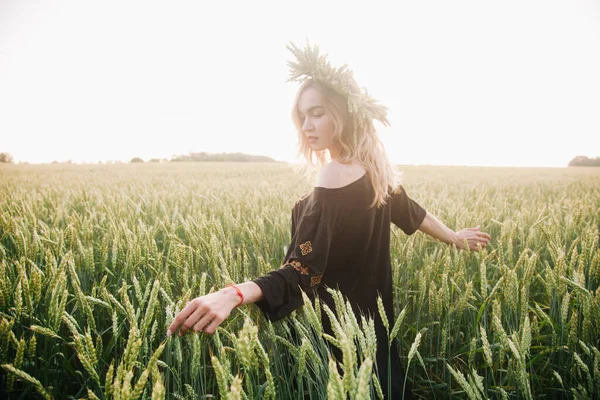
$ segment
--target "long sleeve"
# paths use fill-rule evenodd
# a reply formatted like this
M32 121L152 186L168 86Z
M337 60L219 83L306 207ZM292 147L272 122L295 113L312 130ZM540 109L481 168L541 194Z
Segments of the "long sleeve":
M404 188L400 185L399 190L392 194L391 205L391 221L408 235L414 234L423 221L426 215L426 210L408 196Z
M304 304L300 289L305 291L310 298L314 297L314 292L319 285L326 269L337 216L337 206L332 202L315 195L302 211L294 209L292 219L293 235L284 263L280 268L253 280L261 289L263 293L263 299L255 303L272 322L283 318Z

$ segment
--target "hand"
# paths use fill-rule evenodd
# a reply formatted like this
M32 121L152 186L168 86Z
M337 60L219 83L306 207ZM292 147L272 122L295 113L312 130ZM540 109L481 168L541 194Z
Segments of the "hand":
M489 234L480 231L480 226L478 226L474 228L466 228L458 232L457 231L457 235L456 244L458 248L465 250L464 240L467 240L469 250L479 250L478 243L482 248L486 248L487 242L492 238Z
M195 298L187 303L184 309L176 315L168 329L167 336L175 332L179 326L179 336L184 335L190 328L197 332L204 331L205 333L212 334L216 331L217 327L228 317L233 309L238 305L240 300L235 289L229 287L207 295Z

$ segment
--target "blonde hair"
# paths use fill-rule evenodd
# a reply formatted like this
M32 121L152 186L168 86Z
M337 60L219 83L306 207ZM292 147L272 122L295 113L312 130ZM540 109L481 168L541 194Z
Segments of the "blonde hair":
M395 171L389 161L383 144L380 140L371 120L367 121L365 130L353 137L354 127L353 120L348 114L347 97L331 89L321 81L314 79L307 79L302 84L297 93L292 110L292 119L298 134L298 155L304 158L312 168L316 166L320 168L327 164L326 150L314 151L311 147L302 129L302 123L298 107L299 98L307 88L314 88L320 92L324 101L324 106L334 125L334 132L332 140L340 144L340 162L346 164L356 160L364 167L371 181L375 195L370 207L384 205L388 196L390 187L392 194L400 189L401 174ZM353 79L350 89L353 93L360 93L360 89Z

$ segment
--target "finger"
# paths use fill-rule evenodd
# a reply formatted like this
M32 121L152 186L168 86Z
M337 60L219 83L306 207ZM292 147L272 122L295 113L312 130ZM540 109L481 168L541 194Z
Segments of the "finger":
M214 317L214 313L210 312L206 312L198 321L193 327L194 331L199 332L203 330L211 321Z
M181 325L179 331L179 336L182 336L187 333L188 330L192 329L199 319L201 319L205 311L200 307L198 307L195 312L186 319Z
M470 240L485 241L489 240L489 235L486 234L482 232L473 232L469 237Z
M209 326L212 322L213 321L209 321L205 323L199 321L194 325L193 330L196 332L200 332L202 331Z
M205 327L204 332L208 334L214 334L219 325L225 320L217 317L215 317L212 321L210 325L207 327Z
M189 302L184 309L177 314L170 325L167 332L167 337L171 334L176 331L177 327L191 314L195 311L196 307L196 302Z
M490 240L490 236L484 233L479 233L476 235L476 239L480 241L484 241L486 242Z

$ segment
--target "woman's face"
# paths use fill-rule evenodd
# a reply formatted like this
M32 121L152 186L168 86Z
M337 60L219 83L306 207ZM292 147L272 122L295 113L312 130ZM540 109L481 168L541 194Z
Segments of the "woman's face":
M335 127L333 121L326 111L323 97L319 91L313 87L309 87L301 93L298 102L298 109L302 131L305 137L313 151L319 151L329 149L334 145L333 140L334 131Z

